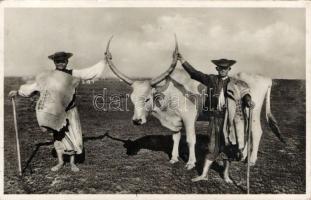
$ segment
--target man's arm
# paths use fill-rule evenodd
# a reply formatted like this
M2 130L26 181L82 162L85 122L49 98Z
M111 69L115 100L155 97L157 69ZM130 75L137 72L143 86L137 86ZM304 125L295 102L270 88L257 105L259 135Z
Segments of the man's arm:
M72 72L72 76L79 78L86 81L95 81L101 78L102 78L104 69L105 69L105 65L104 61L101 61L96 64L90 67L82 69L73 69Z
M39 87L37 83L35 82L31 83L29 83L27 84L21 85L18 91L12 91L9 93L9 97L12 97L10 98L17 96L15 95L19 95L23 97L30 97L34 92L39 91Z
M196 80L206 85L207 84L209 79L207 74L206 74L202 72L197 70L193 67L179 54L178 57L184 69L185 69L192 79Z

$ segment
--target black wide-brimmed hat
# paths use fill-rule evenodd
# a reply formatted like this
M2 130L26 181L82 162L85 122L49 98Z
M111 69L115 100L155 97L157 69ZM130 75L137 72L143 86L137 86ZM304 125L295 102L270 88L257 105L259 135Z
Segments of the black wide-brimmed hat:
M68 52L57 52L47 57L50 59L53 60L68 60L72 55L73 57L73 54Z
M220 60L212 60L212 64L213 63L217 66L221 68L228 68L232 66L232 65L236 63L236 61L234 60L222 59L218 59Z

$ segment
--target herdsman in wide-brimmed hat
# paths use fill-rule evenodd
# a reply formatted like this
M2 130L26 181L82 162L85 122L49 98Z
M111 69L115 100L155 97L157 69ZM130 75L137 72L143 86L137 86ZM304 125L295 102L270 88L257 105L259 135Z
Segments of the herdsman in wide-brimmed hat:
M244 107L253 107L254 105L251 98L247 84L241 81L229 77L228 73L236 62L235 60L222 59L216 60L212 60L212 63L215 64L218 75L202 73L193 67L184 59L180 53L178 53L178 59L181 63L184 69L188 72L192 79L199 81L206 86L207 92L203 113L207 115L209 122L208 131L210 138L208 145L208 152L205 158L205 162L202 175L193 179L193 181L208 180L207 176L208 170L212 163L221 155L225 162L224 178L226 182L232 182L228 173L229 164L231 160L241 160L242 151L237 147L236 142L237 139L232 137L236 137L231 135L231 140L229 138L228 133L225 133L226 128L224 123L226 115L226 121L228 121L228 113L226 113L228 104L227 98L231 98L236 104L241 101ZM229 91L228 87L230 87L230 93ZM228 84L234 82L234 84ZM244 135L239 137L244 137Z
M75 164L75 155L83 153L83 144L81 126L78 111L76 105L76 89L79 84L80 80L89 81L93 81L101 77L105 66L104 62L102 61L91 67L83 69L68 69L67 66L69 58L74 54L65 52L57 52L47 57L55 63L55 70L43 73L37 75L34 82L21 85L18 91L11 91L8 96L13 97L17 95L24 97L29 97L36 91L41 93L36 105L36 113L38 124L44 132L48 131L53 133L54 139L54 146L57 153L58 160L58 164L50 169L53 171L58 171L64 165L63 154L70 155L70 162L71 170L75 172L79 171L79 169Z

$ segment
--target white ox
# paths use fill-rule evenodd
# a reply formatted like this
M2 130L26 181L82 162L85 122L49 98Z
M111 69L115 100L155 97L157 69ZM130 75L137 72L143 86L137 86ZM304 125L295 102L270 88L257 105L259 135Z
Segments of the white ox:
M173 146L170 163L178 162L179 152L178 152L181 135L180 131L184 126L186 134L186 139L189 149L189 158L185 168L189 169L195 167L196 160L195 151L196 138L195 131L195 123L198 117L201 112L199 104L202 105L197 100L202 98L192 98L202 96L202 84L194 80L183 70L174 70L177 62L176 54L177 50L177 43L170 68L164 73L158 77L151 80L132 80L117 69L113 63L109 48L111 39L108 41L106 52L106 62L115 75L131 86L133 90L131 94L131 99L134 106L134 114L132 120L135 125L140 125L147 122L147 118L150 113L159 120L163 126L173 131ZM250 86L252 98L256 105L253 114L252 138L251 155L250 157L251 163L256 164L258 148L262 132L260 121L260 115L265 96L266 98L266 116L272 130L279 136L279 130L270 110L270 95L272 80L261 76L239 73L235 78L245 81ZM246 143L243 153L244 160L247 154L246 150L247 145Z
M266 119L273 133L283 142L284 142L279 129L276 121L271 111L270 100L270 96L272 84L272 78L264 77L259 75L243 73L239 73L233 76L233 77L237 79L241 80L247 83L250 89L251 93L252 100L255 104L253 111L252 126L251 145L251 149L250 164L254 166L257 160L257 155L261 137L262 135L262 130L260 118L262 107L265 100L265 109ZM245 159L247 155L247 143L246 143L243 154L243 159Z

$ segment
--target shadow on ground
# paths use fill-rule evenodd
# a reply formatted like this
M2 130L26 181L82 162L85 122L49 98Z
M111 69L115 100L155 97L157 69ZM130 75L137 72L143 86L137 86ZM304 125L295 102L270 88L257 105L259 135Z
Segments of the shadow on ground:
M31 163L33 159L36 155L40 148L41 147L45 146L49 146L53 145L53 141L48 141L50 142L43 142L36 144L35 143L35 148L28 159L27 160L25 166L22 170L23 175L25 173L28 168L31 175L33 172L31 167ZM105 134L103 135L96 136L90 137L83 137L83 139L84 143L89 141L96 140L101 140L107 135ZM83 163L85 160L85 150L83 147L83 152L80 154L76 155L75 162L78 163ZM55 149L53 148L51 153L54 158L58 157L57 156ZM69 156L64 155L64 160L65 162L69 162Z
M126 147L126 155L133 156L138 154L140 150L144 149L152 151L160 151L165 153L171 160L171 155L173 144L172 135L150 135L141 137L135 140L125 140L110 136L108 132L104 135L113 140L122 142L125 149ZM195 148L197 161L196 164L196 171L201 175L203 167L206 153L208 152L207 148L208 140L208 135L196 135L197 141ZM179 146L179 155L183 162L187 162L188 160L189 151L188 146L186 142L186 136L182 135ZM214 162L211 169L216 171L221 174L222 174L224 168L215 162Z

